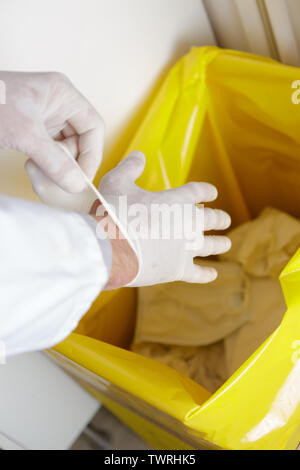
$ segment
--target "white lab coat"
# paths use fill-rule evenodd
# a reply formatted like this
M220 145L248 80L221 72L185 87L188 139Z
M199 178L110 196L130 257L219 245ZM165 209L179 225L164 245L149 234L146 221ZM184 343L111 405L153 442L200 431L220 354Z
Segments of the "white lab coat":
M0 344L8 356L24 352L44 349L59 343L71 333L105 285L109 276L111 265L111 245L107 238L99 240L95 232L96 223L92 217L47 206L5 196L0 196Z

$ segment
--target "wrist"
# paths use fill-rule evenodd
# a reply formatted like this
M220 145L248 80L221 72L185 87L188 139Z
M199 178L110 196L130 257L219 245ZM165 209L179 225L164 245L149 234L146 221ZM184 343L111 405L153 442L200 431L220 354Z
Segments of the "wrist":
M96 201L91 209L90 213L96 222L101 225L107 235L111 245L112 251L112 259L110 275L106 284L104 290L113 290L124 286L131 282L136 276L138 272L138 261L134 251L126 239L120 233L119 229L106 212L100 216L96 214L97 210L100 205L100 201Z

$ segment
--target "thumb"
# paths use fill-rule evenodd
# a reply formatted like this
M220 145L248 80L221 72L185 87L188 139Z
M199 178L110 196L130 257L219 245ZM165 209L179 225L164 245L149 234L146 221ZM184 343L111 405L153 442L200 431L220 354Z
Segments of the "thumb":
M140 177L143 172L145 168L146 160L145 155L140 151L132 151L128 156L119 163L115 170L119 173L120 176L130 180L135 181Z
M104 175L100 183L99 187L99 191L107 196L108 195L116 194L125 189L131 184L143 173L145 166L145 157L143 153L139 151L133 151L113 169Z
M38 195L42 202L47 203L45 199L46 193L47 195L47 190L49 185L55 185L38 167L33 160L30 159L25 162L25 169L29 177L32 184L33 191Z
M77 194L72 194L63 190L57 185L46 175L38 167L32 160L28 160L25 165L25 168L31 181L33 190L45 204L77 212L88 213L95 199L95 195L88 186L84 191Z
M86 186L85 181L71 154L61 145L50 138L39 138L32 149L27 154L49 178L64 190L71 193L77 193L83 191Z

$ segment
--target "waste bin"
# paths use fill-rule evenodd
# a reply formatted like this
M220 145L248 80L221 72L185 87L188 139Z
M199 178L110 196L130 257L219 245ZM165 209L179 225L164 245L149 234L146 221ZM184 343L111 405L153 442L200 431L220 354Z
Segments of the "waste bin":
M298 250L281 274L280 279L288 308L280 326L224 385L213 395L187 377L164 365L136 354L128 350L134 331L136 308L136 290L129 288L101 294L74 333L50 352L57 361L153 447L159 449L192 449L205 448L238 449L296 449L300 438L300 252ZM232 214L233 227L253 218L266 206L272 206L300 218L300 106L297 107L300 70L259 56L211 47L193 49L172 68L152 103L128 150L139 149L147 155L146 170L137 183L146 189L159 190L181 185L188 181L207 181L216 185L220 195L216 205Z

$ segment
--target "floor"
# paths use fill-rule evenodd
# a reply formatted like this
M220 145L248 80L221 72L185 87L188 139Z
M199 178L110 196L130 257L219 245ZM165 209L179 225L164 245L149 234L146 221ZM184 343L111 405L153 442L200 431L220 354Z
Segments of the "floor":
M137 436L131 431L120 421L106 409L103 406L83 433L74 444L71 450L149 450L150 448Z

